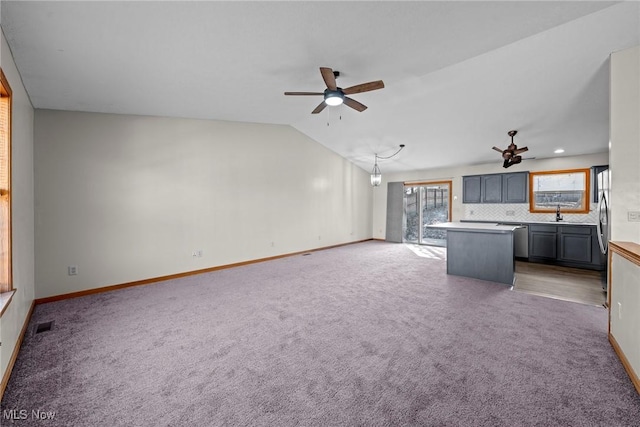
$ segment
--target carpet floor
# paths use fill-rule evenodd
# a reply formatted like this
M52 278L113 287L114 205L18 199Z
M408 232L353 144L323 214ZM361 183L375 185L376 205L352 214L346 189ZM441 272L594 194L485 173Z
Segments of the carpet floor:
M448 275L442 258L419 256L405 245L371 241L158 283L36 306L2 403L2 425L101 426L639 426L640 398L607 340L607 313L604 308L550 299L511 291L505 285ZM54 321L51 331L35 333L37 324Z

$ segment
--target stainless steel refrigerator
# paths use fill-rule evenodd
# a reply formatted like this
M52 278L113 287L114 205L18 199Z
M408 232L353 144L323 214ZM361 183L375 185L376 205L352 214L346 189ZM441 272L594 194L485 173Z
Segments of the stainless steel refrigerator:
M597 212L598 217L597 226L597 233L601 255L608 261L608 243L610 238L611 228L610 220L611 216L610 205L610 170L608 169L598 173L597 176L598 199ZM607 277L608 263L603 278L603 289L607 290Z

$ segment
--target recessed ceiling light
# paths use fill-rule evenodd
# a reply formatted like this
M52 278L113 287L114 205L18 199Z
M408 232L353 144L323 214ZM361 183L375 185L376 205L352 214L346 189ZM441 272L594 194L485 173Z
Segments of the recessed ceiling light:
M564 153L565 150L561 148L559 148L555 150L554 153L559 154Z

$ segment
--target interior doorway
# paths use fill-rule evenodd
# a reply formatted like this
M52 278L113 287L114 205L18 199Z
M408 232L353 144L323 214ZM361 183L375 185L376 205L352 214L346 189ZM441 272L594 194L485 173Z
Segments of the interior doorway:
M404 197L403 234L404 242L438 246L446 246L446 231L430 229L426 226L450 221L451 215L451 181L439 181L437 182L425 182L405 184L404 189Z

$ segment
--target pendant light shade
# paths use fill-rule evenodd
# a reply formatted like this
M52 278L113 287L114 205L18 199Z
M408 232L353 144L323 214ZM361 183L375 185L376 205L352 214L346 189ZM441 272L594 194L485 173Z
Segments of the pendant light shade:
M380 169L377 163L377 155L376 157L376 161L373 169L371 175L371 185L375 187L380 185L382 181L382 178Z

